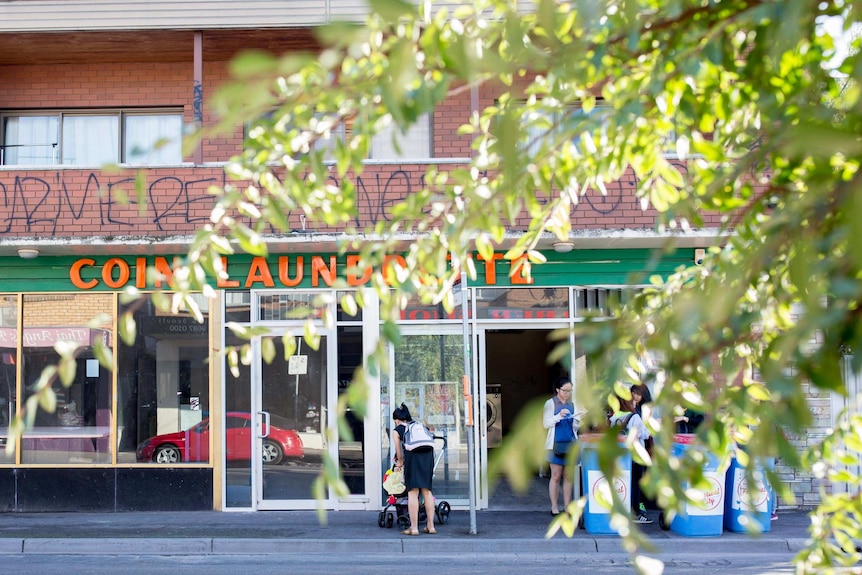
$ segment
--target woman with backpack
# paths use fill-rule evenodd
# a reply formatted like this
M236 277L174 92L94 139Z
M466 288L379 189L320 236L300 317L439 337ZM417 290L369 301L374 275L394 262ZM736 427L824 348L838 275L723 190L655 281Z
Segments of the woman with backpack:
M404 482L408 492L408 514L410 522L410 528L402 531L402 535L418 536L419 494L423 496L426 515L426 525L421 532L428 534L437 534L434 523L435 507L432 489L432 481L434 466L434 453L433 446L424 446L409 450L405 448L405 439L408 427L413 421L410 412L404 403L394 410L392 416L396 426L392 432L392 441L395 448L395 469L403 469L404 477Z
M621 433L627 435L634 435L644 449L647 440L652 436L638 413L637 404L642 400L641 391L635 387L631 388L632 399L628 400L617 397L619 404L619 409L610 416L609 423L611 427L619 427ZM631 478L631 508L636 523L649 524L653 522L641 508L641 498L640 481L646 468L633 460Z

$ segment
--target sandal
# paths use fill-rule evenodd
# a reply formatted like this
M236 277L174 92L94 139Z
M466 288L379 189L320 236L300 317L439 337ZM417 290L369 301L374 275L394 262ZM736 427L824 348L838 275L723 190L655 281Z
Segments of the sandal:
M422 529L422 533L427 534L434 535L437 533L436 530L429 530L427 527Z
M417 532L412 532L411 530L407 529L402 531L401 532L402 535L413 536L417 536L420 534Z

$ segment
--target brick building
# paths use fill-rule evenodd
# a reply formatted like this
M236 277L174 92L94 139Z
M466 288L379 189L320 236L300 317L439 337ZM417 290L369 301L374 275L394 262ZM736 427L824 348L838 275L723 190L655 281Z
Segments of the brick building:
M43 367L57 360L54 343L65 340L85 344L73 386L58 390L58 412L41 413L13 456L0 452L0 509L12 511L104 510L297 509L316 507L310 488L324 450L339 460L351 494L345 498L328 493L323 504L330 509L378 509L382 503L381 478L389 457L387 433L392 406L403 401L447 437L448 444L435 481L435 493L456 507L468 504L467 436L460 396L463 355L461 316L415 305L403 312L404 346L390 351L393 369L371 393L368 417L352 420L353 441L330 440L336 423L327 418L350 376L379 335L379 318L372 308L353 318L336 310L337 326L323 331L319 350L298 349L290 366L264 363L256 344L253 363L234 378L216 352L235 341L223 325L229 321L268 326L280 334L297 327L282 312L331 290L333 278L347 275L348 260L333 254L338 230L316 228L294 213L289 218L297 233L271 238L268 260L239 255L228 258L229 278L214 301L202 301L207 321L199 325L186 313L166 315L150 304L125 304L118 295L127 286L146 291L159 287L146 276L149 268L168 273L197 228L208 220L212 202L206 187L225 183L223 164L242 149L243 129L206 141L184 158L178 145L185 126L214 123L207 101L228 77L228 61L241 50L254 48L278 53L314 47L312 28L337 18L361 19L364 3L353 0L161 2L156 12L144 1L70 0L59 5L38 0L0 2L0 253L0 286L0 424L25 402ZM545 365L551 330L573 326L587 310L605 310L605 301L635 286L654 249L672 239L680 249L649 272L665 274L695 258L695 250L719 242L717 226L670 238L653 231L653 213L642 211L634 198L632 177L609 185L607 197L592 196L572 210L572 246L543 245L549 264L534 269L532 285L513 283L502 261L479 262L480 277L470 292L469 326L479 419L474 445L479 468L475 488L479 508L498 506L488 488L487 458L528 400L551 396L550 382L563 367ZM452 99L421 123L400 156L380 137L358 182L360 224L384 218L386 206L419 188L428 165L462 165L470 152L468 141L454 132L471 111L467 93ZM119 339L116 316L128 305L137 305L138 339L130 346ZM787 474L805 503L814 503L811 479ZM100 345L112 353L116 369L109 373L94 360ZM575 340L571 361L575 383L587 366ZM479 93L480 106L493 102L496 94L486 86ZM145 177L144 194L137 197L134 186L138 170ZM830 425L833 410L827 398L823 427ZM153 150L150 143L162 137L170 144Z

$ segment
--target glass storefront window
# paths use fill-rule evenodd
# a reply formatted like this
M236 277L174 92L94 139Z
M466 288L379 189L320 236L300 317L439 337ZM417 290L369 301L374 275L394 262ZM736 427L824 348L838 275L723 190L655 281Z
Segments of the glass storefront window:
M447 313L442 304L423 304L418 297L414 296L408 302L406 308L401 311L401 320L406 321L427 322L427 321L446 320L461 321L463 317L462 308L460 304L455 305L451 313ZM472 310L468 304L468 318L472 318Z
M357 416L355 412L348 408L345 414L346 423L350 429L352 436L349 440L339 436L339 460L344 480L351 494L365 494L365 475L364 456L365 452L364 435L364 419ZM337 333L338 379L338 389L339 395L346 392L353 378L355 370L362 362L362 332L361 325L338 326Z
M52 384L57 398L56 409L53 413L41 409L36 413L34 428L24 433L21 442L21 463L111 463L110 433L112 400L112 374L97 363L92 350L99 339L110 348L113 326L109 324L94 328L89 325L92 319L113 307L113 294L24 294L23 299L23 378L24 400L29 397L44 368L57 364L60 358L53 345L61 341L73 342L81 346L77 358L77 370L71 386L66 388L57 380Z
M476 294L477 315L479 319L512 320L558 319L569 317L569 293L567 288L477 288Z
M0 296L0 430L4 433L15 414L16 408L17 352L18 330L18 297L11 295ZM0 463L15 463L14 454L7 455L5 450L7 439L4 435L0 440Z
M347 295L351 295L355 298L355 292L349 292L341 291L337 293L337 303L336 320L339 322L361 322L363 316L362 312L362 308L357 306L356 315L349 315L342 305L342 299Z
M620 288L583 288L575 290L575 317L591 316L596 317L613 317L617 306L624 304L634 296L639 290L638 288L622 287Z
M225 292L224 300L225 302L225 322L247 323L251 321L251 293L246 289L245 291L233 291Z
M435 452L436 466L433 483L435 498L451 500L467 500L469 496L467 453L467 435L469 431L465 425L461 395L461 379L464 368L464 353L463 336L459 334L409 334L403 336L402 342L394 351L394 402L390 395L390 384L387 378L381 378L381 423L383 427L383 453L387 455L382 472L390 463L389 457L392 409L403 402L409 409L413 418L421 421L433 429L435 436L446 437L446 449L440 441Z
M322 317L320 306L325 304L326 296L332 298L331 294L301 293L282 293L278 294L258 296L259 307L258 311L259 321L266 321L304 320L314 314L315 319Z
M208 308L203 304L204 323L198 323L190 313L181 311L176 315L158 310L149 297L121 307L120 314L133 308L137 327L137 336L132 346L120 345L118 356L118 450L117 459L119 463L205 463L210 461L209 407L210 403L209 336Z
M225 474L225 506L231 508L247 508L252 506L251 455L244 459L235 459L227 458ZM251 414L251 366L240 361L237 366L237 374L232 373L228 362L224 358L225 388L225 408L227 412L244 413ZM234 435L230 438L226 436L229 432L227 428L225 442L229 449L251 453L253 440L255 436L251 429L245 436ZM235 348L238 354L242 354L240 349L249 342L236 336L230 329L225 329L225 348ZM228 428L232 425L231 421L235 417L228 417L226 424Z
M312 349L300 338L295 338L295 353L290 357L305 358L300 362L285 361L285 342L281 336L272 338L276 351L274 361L261 363L260 387L262 412L265 417L262 428L266 436L261 445L264 464L261 496L263 500L306 500L314 497L313 482L323 469L322 455L328 448L329 437L326 432L329 426L327 419L330 415L327 390L328 384L327 337L322 335L318 349Z

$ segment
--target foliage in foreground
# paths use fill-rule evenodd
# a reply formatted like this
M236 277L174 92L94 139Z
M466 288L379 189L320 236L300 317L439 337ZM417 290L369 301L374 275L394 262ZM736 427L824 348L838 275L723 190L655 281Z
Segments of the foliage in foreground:
M859 479L844 471L862 449L861 427L848 420L800 455L796 442L813 422L807 399L844 391L841 367L860 371L860 307L862 256L860 105L856 79L862 69L856 53L836 61L833 40L817 27L822 17L844 15L848 24L859 20L858 7L840 2L740 0L540 1L518 11L514 2L482 1L435 13L433 4L377 0L365 26L335 25L320 30L322 52L279 57L251 53L233 64L236 80L218 99L224 127L253 121L245 153L227 168L236 183L219 191L211 223L197 233L184 273L174 274L179 299L221 272L220 256L237 249L265 255L267 233L290 232L290 215L345 231L344 249L362 254L362 265L378 267L368 286L343 302L346 310L362 304L373 289L384 303L385 340L397 341L396 311L412 295L452 307L451 287L463 269L473 276L472 253L487 257L502 246L510 259L528 256L514 273L527 273L544 259L535 246L543 236L569 237L573 207L633 169L642 206L658 209L654 232L673 238L703 227L703 213L721 213L726 243L713 249L702 266L683 269L669 279L650 278L650 286L618 312L614 322L586 322L579 336L595 367L591 382L578 382L579 401L600 415L610 394L651 377L660 389L649 422L657 438L645 489L672 513L690 496L681 486L699 484L703 463L692 449L682 461L671 456L671 416L688 407L710 414L698 437L709 450L727 459L736 443L746 445L739 460L761 464L772 456L857 491ZM476 110L460 129L474 147L469 167L427 172L425 187L398 204L372 229L354 229L355 177L361 174L371 135L392 124L402 131L449 96L482 85L499 89L494 105ZM859 497L825 492L813 518L814 544L798 558L801 572L860 560L850 539L862 537ZM516 481L541 458L519 434L498 463ZM648 548L648 542L615 501L616 520L631 551ZM349 136L327 151L316 143L347 123ZM618 445L608 435L601 466L610 474ZM407 267L380 269L384 255L403 252ZM524 234L509 234L517 215L527 213L533 222ZM357 373L354 400L361 409L365 371ZM688 160L684 174L665 156L671 141L675 159ZM372 374L383 368L382 353L365 364ZM332 468L322 480L338 486L337 470ZM338 189L328 184L330 171L343 183ZM599 97L608 107L593 109Z

